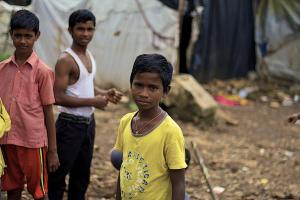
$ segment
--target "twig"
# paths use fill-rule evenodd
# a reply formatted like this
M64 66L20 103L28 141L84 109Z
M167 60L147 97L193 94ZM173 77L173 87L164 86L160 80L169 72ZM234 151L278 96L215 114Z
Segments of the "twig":
M193 151L196 156L196 160L198 164L200 167L205 179L205 181L208 187L212 200L218 200L217 196L216 195L213 191L212 186L209 180L209 176L208 171L204 163L204 161L199 152L194 142L192 140L191 144Z

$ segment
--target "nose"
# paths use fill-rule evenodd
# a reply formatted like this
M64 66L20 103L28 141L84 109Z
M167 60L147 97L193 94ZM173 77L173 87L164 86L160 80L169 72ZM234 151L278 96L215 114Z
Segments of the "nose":
M25 37L21 37L20 40L21 45L22 44L26 43L26 41Z
M147 98L149 95L148 91L146 87L145 86L142 90L141 88L140 96L144 98Z
M89 30L84 30L83 34L84 36L88 36L89 34Z

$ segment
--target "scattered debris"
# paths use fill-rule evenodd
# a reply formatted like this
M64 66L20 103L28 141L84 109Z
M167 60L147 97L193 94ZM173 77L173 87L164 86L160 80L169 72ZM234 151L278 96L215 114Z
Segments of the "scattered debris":
M207 91L214 96L216 100L219 104L227 106L241 106L249 104L251 101L264 103L268 103L270 107L275 108L282 106L290 106L300 101L300 85L295 85L287 86L282 84L261 79L258 78L253 72L252 75L247 78L249 79L233 79L224 81L218 80L213 81L204 86Z
M225 190L225 188L224 187L216 186L213 188L213 192L218 195L220 196Z
M293 152L289 151L286 150L284 153L284 155L288 157L291 157L295 154Z
M279 108L280 106L280 104L278 102L274 101L273 101L270 103L270 107L273 108Z
M267 185L269 181L269 180L265 178L261 178L263 179L260 179L260 184L263 185Z
M225 121L227 124L236 126L237 125L239 124L238 120L235 119L229 114L224 111L220 109L219 108L216 112L216 117L217 119L221 119Z

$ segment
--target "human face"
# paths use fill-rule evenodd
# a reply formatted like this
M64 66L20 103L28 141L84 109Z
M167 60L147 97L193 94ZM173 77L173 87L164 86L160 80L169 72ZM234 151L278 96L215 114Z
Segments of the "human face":
M76 23L76 24L73 28L69 28L69 31L73 39L73 42L78 45L81 46L87 46L90 41L92 40L95 29L95 27L93 21L85 21L87 22L82 22Z
M134 78L131 85L131 91L133 99L138 107L140 111L145 110L156 109L159 104L160 100L166 95L164 91L162 81L160 76L158 73L148 72L143 72L141 73L137 73Z
M27 29L15 29L10 31L10 34L17 53L28 54L32 52L33 50L34 43L36 42L40 34L39 32L37 33L34 32L34 31Z

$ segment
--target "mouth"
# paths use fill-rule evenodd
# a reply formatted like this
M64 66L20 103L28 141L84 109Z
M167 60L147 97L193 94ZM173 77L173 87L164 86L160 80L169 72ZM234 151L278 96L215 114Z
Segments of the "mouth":
M80 39L80 41L86 43L90 41L89 39L83 38L85 39Z
M136 104L142 105L146 105L150 104L150 102L142 100L139 100L137 99L135 100Z

